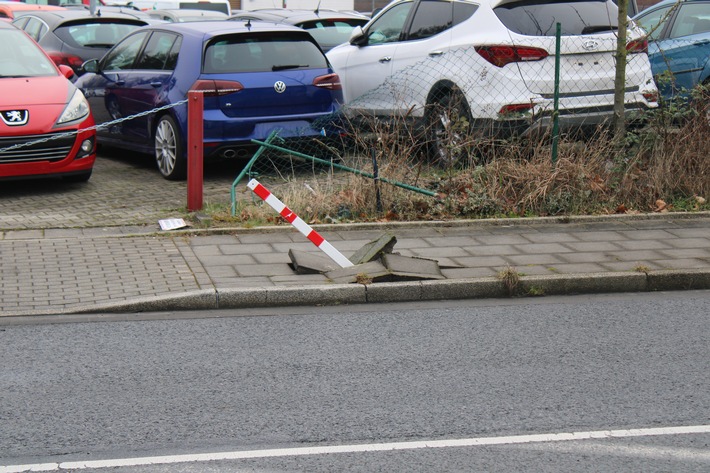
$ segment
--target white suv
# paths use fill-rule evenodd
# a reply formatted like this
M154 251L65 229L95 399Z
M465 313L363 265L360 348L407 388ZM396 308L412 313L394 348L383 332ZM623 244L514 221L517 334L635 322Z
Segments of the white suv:
M561 130L595 127L610 120L613 112L618 10L613 0L397 0L390 4L364 27L355 30L349 42L334 48L326 55L342 81L347 109L359 115L414 118L428 130L426 137L433 159L439 161L450 159L441 137L451 133L452 113L465 117L470 131L491 136L525 134L551 126L555 83L556 23L561 23L559 110ZM644 33L632 26L628 32L625 101L627 114L657 107L657 90L652 77Z

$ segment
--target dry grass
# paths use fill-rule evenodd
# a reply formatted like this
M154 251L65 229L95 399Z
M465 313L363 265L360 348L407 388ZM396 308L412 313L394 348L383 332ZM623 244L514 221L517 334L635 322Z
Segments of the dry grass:
M604 131L584 140L563 139L554 163L549 140L513 140L485 143L476 140L476 150L468 160L444 169L431 165L422 158L422 151L408 127L378 123L365 133L355 135L355 151L343 156L342 164L372 174L376 163L379 177L438 193L436 198L355 174L312 167L302 174L289 170L278 190L279 198L308 223L328 223L348 221L410 220L596 214L710 210L710 125L706 111L685 110L687 117L680 123L669 121L667 111L655 113L643 128L631 131L625 144L617 145ZM241 204L237 218L241 221L260 221L276 224L280 218L269 209L260 209L260 202ZM308 150L296 150L308 154Z

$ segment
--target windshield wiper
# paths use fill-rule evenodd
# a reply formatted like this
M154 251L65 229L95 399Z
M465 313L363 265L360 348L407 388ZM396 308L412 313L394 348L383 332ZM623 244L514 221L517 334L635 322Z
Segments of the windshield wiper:
M272 71L278 71L290 69L295 69L300 68L309 67L309 65L297 65L293 64L295 65L275 65L272 67Z

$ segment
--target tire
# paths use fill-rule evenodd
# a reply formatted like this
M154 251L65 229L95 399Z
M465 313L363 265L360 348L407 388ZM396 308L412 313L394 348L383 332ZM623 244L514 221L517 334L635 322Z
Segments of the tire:
M170 180L185 180L187 173L187 161L184 152L179 127L173 118L168 115L164 115L158 121L155 132L154 141L156 163L159 171L164 178Z
M434 102L430 103L427 113L426 126L427 156L430 162L440 167L445 168L451 167L464 158L468 156L469 141L471 134L471 117L466 100L462 93L454 89L436 97Z

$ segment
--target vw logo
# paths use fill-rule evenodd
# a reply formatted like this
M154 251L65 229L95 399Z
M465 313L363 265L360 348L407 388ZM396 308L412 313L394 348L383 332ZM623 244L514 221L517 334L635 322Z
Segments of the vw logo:
M286 88L286 84L282 81L278 81L274 84L274 88L277 93L281 93L285 92Z
M0 116L5 124L9 126L18 126L25 125L29 118L29 114L28 110L8 110L0 112Z
M585 40L582 45L583 49L587 50L588 51L596 50L599 46L599 42L596 40Z

